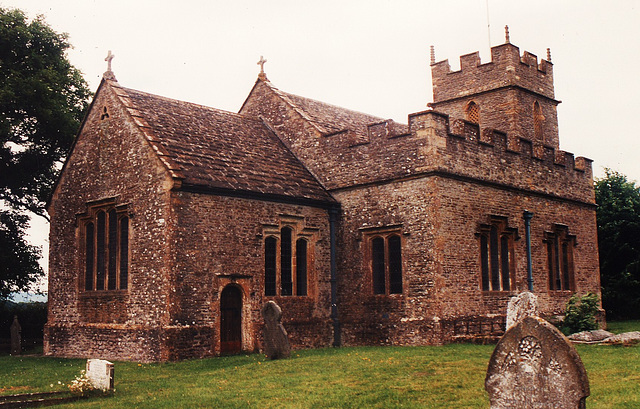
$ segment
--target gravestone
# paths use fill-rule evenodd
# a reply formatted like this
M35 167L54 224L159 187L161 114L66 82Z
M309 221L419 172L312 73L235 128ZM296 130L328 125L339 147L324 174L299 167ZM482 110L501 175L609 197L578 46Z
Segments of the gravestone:
M114 364L108 361L100 359L88 359L86 365L86 377L90 381L93 388L105 391L113 390L114 386Z
M528 316L537 316L537 296L530 292L525 291L516 296L511 298L508 304L507 310L506 327L506 331L507 331L521 320Z
M11 340L11 355L20 355L22 350L21 345L21 327L19 323L17 315L14 315L14 319L10 328Z
M507 331L498 343L490 360L485 381L485 388L489 395L492 409L532 408L541 409L584 409L586 397L590 394L587 374L578 353L564 335L548 322L539 317L529 316L521 320Z
M289 358L291 349L287 333L281 322L281 318L282 314L281 309L274 301L268 301L263 307L261 312L264 320L264 327L263 332L265 353L269 359L274 359Z

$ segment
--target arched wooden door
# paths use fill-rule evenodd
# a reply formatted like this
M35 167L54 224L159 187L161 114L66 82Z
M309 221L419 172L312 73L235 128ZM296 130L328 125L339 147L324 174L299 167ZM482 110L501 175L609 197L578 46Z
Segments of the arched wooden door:
M221 294L220 303L220 350L221 354L234 354L242 351L242 292L238 287L230 285L224 288Z

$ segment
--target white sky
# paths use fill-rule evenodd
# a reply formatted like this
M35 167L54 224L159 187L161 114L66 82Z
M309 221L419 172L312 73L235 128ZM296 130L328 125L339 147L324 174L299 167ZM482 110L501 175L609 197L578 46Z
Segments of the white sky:
M437 61L448 58L454 70L461 55L479 50L484 62L489 59L489 36L493 45L504 43L504 26L509 24L511 43L542 58L551 47L556 97L562 101L558 108L561 149L593 159L595 176L601 176L605 166L626 174L632 180L640 181L640 136L634 122L639 111L640 79L640 1L548 0L529 1L509 0L259 0L107 0L0 0L0 7L20 8L31 17L42 13L55 31L68 33L74 49L69 52L71 63L81 70L94 92L107 65L104 59L109 49L114 53L113 70L122 86L236 112L252 87L260 68L256 64L261 54L268 60L264 69L273 84L284 91L406 123L407 114L423 110L432 99L428 46L435 45ZM38 222L33 231L34 241L42 245L47 227ZM487 15L491 29L487 31Z

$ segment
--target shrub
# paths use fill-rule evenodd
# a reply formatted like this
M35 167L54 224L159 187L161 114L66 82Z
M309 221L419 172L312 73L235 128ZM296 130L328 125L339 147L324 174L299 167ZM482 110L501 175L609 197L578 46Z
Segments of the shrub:
M578 294L574 294L567 303L563 328L562 327L562 332L566 334L570 334L578 332L598 329L598 325L596 321L596 316L599 310L599 300L597 295L592 293L588 293L581 297Z

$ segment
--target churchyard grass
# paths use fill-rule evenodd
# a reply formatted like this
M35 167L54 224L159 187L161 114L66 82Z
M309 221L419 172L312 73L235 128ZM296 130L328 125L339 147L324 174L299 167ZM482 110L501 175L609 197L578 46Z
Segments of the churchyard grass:
M607 321L607 330L616 334L625 332L640 331L640 320L630 320L626 321Z
M90 399L57 407L118 408L126 407L152 408L393 408L488 408L488 402L483 383L493 345L452 344L440 347L362 347L293 351L289 360L270 361L258 354L154 364L115 362L115 393L110 397ZM587 400L588 408L640 408L640 346L624 347L613 346L579 345L578 350L588 371L592 394ZM36 357L6 357L0 357L0 394L61 390L84 368L85 360Z

